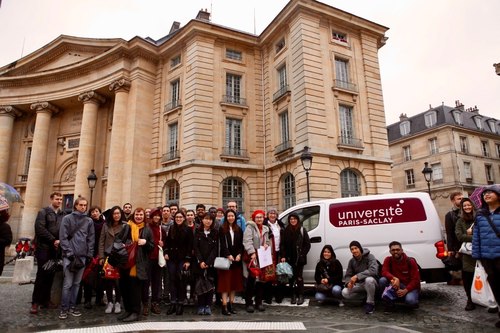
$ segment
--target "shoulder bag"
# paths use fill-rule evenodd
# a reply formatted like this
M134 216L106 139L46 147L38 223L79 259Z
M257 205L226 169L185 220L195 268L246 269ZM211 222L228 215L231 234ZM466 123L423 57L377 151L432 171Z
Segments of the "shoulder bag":
M214 264L214 268L216 269L223 270L229 270L230 268L231 262L228 258L220 256L220 245L219 248L219 256L215 258ZM226 241L226 245L229 250L229 248L227 240L226 235L223 235Z
M158 264L160 267L164 267L166 264L165 256L164 255L163 249L159 244L158 246L159 250L158 251ZM160 241L162 241L162 230L161 225L159 229L160 235Z

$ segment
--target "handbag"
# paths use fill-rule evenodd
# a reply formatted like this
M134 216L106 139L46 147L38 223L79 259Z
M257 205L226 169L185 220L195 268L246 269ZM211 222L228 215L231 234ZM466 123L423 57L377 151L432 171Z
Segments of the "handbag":
M315 286L316 291L322 293L327 293L331 292L333 286L330 284L316 283Z
M108 258L106 258L103 268L104 275L104 279L115 280L119 279L120 277L120 273L118 269L113 266L108 262Z
M484 307L493 308L497 306L495 299L490 286L487 280L487 274L480 260L477 260L471 289L471 298L474 303L484 306Z
M99 259L96 257L91 260L91 261L86 267L83 274L82 279L83 282L88 285L95 286L96 286L99 274L99 262L98 264Z
M213 279L207 276L207 270L205 269L203 274L199 276L196 282L195 287L195 291L196 295L201 295L214 291L215 287L214 286Z
M109 257L108 258L109 263L113 266L119 268L124 268L127 266L128 262L128 253L123 242L119 239L115 239L114 243L112 245Z
M224 257L216 257L214 263L214 268L221 270L228 270L230 269L231 261L228 259Z
M251 259L247 266L248 270L250 276L254 278L258 278L260 275L260 269L258 266L256 259Z
M460 253L468 255L472 255L472 243L470 242L462 242L461 246L459 250L459 254Z
M85 267L85 262L79 256L75 256L71 261L68 267L69 271L73 273L75 273L79 271L81 269Z
M166 260L164 256L163 248L159 245L158 246L159 250L158 251L158 264L160 267L164 267L166 264ZM162 239L162 231L161 227L159 228L160 234L160 242Z
M126 243L125 247L128 254L128 258L127 265L125 268L129 269L136 265L136 258L138 242L132 242L127 244Z
M12 279L12 283L16 283L20 284L31 283L31 273L34 267L34 256L27 256L24 258L17 258L15 262L14 270Z

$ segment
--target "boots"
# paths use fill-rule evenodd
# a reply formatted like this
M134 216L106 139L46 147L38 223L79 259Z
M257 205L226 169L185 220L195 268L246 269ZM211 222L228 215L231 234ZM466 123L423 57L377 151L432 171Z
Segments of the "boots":
M292 291L291 302L290 300L291 304L296 304L297 302L297 300L296 295L294 290Z
M233 303L228 303L227 305L227 309L229 313L234 314L236 314L236 311L235 311Z
M304 284L302 279L297 279L297 291L298 297L296 305L302 305L304 302Z
M181 303L182 304L177 304L176 309L176 315L182 315L183 313L183 306L185 306Z
M228 305L222 305L222 309L221 311L222 315L230 316L231 314L229 310L228 309Z
M171 303L168 309L167 310L166 314L169 315L174 314L172 313L176 313L176 305L175 303Z
M304 303L304 299L303 294L299 294L297 300L296 304L298 305L302 305Z

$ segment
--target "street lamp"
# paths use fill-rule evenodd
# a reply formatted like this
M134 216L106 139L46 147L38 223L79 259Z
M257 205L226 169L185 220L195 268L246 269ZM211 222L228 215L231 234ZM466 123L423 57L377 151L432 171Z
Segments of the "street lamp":
M432 179L432 175L433 171L431 167L428 166L428 162L425 162L424 165L422 172L427 183L428 189L428 193L430 197L431 195L430 183Z
M88 184L90 191L90 196L89 209L92 205L92 203L93 191L96 186L96 185L98 178L96 174L94 169L92 169L90 174L89 174L87 178Z
M304 169L306 173L307 189L307 195L308 203L310 200L310 195L309 174L310 169L311 171L313 157L310 151L308 146L305 146L302 153L300 157L302 163L303 169Z

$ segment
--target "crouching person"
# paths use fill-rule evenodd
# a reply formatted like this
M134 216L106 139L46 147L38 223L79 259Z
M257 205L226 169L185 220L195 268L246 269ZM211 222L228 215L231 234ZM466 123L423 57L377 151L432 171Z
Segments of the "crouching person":
M375 302L375 295L378 284L377 282L378 276L378 267L379 265L376 259L367 248L363 249L361 245L358 241L352 241L349 246L351 252L353 256L349 261L345 276L346 286L342 291L342 296L346 299L364 299L366 296L366 301L364 309L366 314L371 314L374 312Z
M336 259L335 253L331 245L325 245L322 250L320 255L320 259L316 266L315 273L316 289L315 298L318 302L323 303L328 298L332 297L339 302L339 306L343 306L342 297L342 284L343 268L339 260Z
M389 245L390 253L392 255L385 258L382 268L381 276L379 283L382 290L391 285L394 290L388 290L383 296L383 300L387 311L391 311L394 307L395 300L401 300L411 307L418 307L420 290L420 276L418 266L416 260L407 256L403 251L401 243L393 240Z

